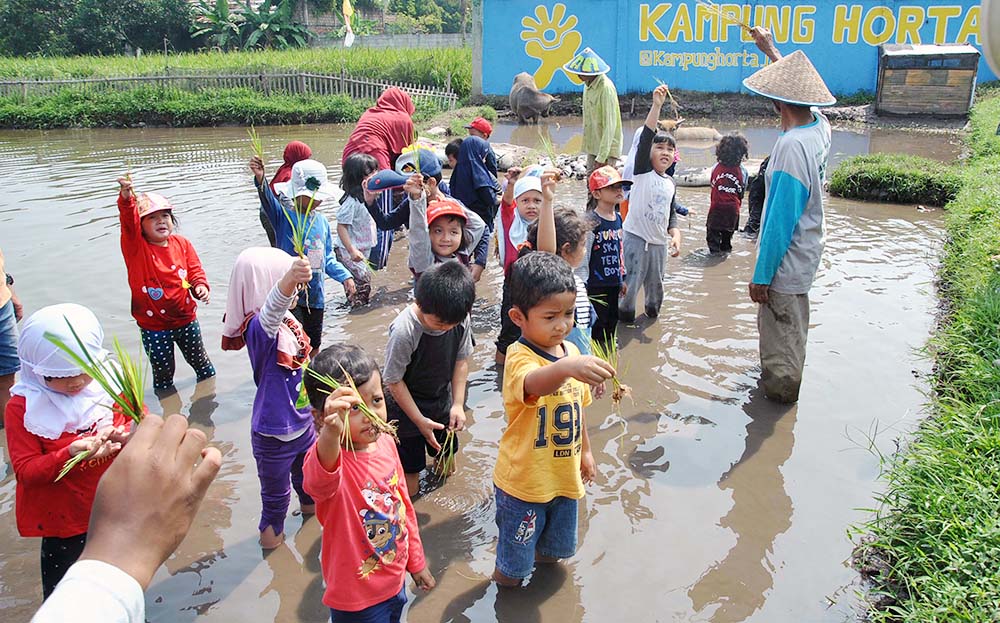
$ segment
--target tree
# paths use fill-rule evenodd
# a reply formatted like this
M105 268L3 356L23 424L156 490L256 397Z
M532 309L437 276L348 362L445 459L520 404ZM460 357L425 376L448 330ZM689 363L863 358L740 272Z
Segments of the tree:
M0 0L0 46L0 50L3 54L16 56L43 55L59 55L69 53L71 49L65 34L65 23L72 14L75 4L74 0Z

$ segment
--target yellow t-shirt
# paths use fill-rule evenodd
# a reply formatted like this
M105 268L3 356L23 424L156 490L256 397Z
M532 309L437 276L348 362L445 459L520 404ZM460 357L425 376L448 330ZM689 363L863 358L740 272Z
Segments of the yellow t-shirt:
M500 441L498 458L494 472L494 484L510 495L527 502L544 503L560 496L576 499L584 498L585 492L580 472L584 421L583 408L591 403L590 386L571 378L566 380L555 393L539 397L524 395L524 379L527 374L558 359L521 340L511 345L507 351L503 383L503 396L508 425ZM563 343L567 356L580 354L577 348L569 342Z

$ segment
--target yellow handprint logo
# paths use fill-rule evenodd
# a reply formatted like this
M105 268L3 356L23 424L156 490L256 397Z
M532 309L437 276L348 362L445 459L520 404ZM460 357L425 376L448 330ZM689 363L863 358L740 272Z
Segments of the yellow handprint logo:
M540 60L541 64L534 74L535 82L539 89L544 89L549 85L556 71L561 69L564 64L572 60L582 42L582 36L574 29L578 22L576 15L566 16L566 6L560 2L553 6L551 17L543 4L535 7L535 18L526 15L521 22L524 29L521 33L521 39L525 41L525 53L530 57ZM583 82L574 74L569 73L562 71L575 85Z

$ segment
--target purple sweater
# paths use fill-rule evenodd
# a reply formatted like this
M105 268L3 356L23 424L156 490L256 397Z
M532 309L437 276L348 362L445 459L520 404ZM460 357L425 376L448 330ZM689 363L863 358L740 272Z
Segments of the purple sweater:
M313 423L309 407L299 411L295 407L302 381L302 369L291 370L277 364L277 332L279 324L293 297L284 297L276 286L270 292L262 311L251 319L244 334L257 390L253 403L251 426L252 431L266 435L285 435L299 431Z

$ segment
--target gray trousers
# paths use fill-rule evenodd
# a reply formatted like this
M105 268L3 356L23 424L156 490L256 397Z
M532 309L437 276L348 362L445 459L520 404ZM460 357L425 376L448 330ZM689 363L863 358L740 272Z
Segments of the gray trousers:
M785 403L795 403L798 399L805 359L809 317L809 300L807 294L783 294L770 290L768 302L759 306L757 319L759 334L759 345L762 371L761 384L767 398Z
M644 292L644 305L647 317L654 318L658 315L663 299L663 277L668 245L650 244L640 237L625 231L623 241L623 252L626 271L625 281L627 288L626 295L619 300L619 319L624 322L632 322L635 318L637 297L641 285Z

